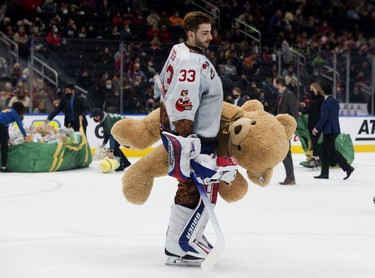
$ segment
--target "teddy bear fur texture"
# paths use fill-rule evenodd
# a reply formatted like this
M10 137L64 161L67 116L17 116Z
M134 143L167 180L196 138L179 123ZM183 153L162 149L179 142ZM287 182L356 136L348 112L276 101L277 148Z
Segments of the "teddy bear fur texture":
M289 141L296 128L296 121L292 116L285 114L274 116L264 111L262 104L256 100L251 100L239 107L223 101L219 136L218 155L235 157L239 166L245 168L250 181L260 186L265 186L270 183L274 167L283 161L289 149ZM146 202L153 187L154 179L168 174L168 160L167 153L162 143L127 169L122 178L122 189L124 197L131 203L140 205ZM142 119L126 118L117 122L113 127L111 132L115 139L124 147L139 150L147 149L160 140L160 132L159 128L160 118L160 113L158 108ZM248 190L248 183L245 177L237 171L237 176L230 186L222 181L219 186L219 194L226 202L234 202L243 198Z

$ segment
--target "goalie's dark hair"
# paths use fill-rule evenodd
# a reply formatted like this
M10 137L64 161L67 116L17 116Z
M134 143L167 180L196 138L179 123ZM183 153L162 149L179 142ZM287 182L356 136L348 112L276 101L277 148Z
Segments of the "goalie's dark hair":
M19 115L23 114L24 112L25 107L24 106L21 102L14 102L12 106L12 107L17 113Z
M213 24L213 18L209 15L200 11L194 11L186 14L184 18L182 27L183 27L186 36L188 36L188 31L196 32L198 29L199 25L204 24Z

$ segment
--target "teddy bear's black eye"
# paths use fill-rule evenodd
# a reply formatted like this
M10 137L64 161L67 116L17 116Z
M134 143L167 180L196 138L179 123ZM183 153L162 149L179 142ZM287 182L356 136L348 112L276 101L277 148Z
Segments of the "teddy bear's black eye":
M235 127L234 132L237 136L241 131L242 129L242 125L239 125Z
M255 125L256 123L256 121L252 121L251 124L251 125Z
M241 146L239 144L237 147L239 151L241 150Z

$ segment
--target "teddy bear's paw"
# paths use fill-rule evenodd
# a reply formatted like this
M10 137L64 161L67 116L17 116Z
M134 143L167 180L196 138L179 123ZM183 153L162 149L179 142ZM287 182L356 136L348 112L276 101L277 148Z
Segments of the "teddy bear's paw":
M131 174L131 167L125 173L122 179L122 190L123 194L127 201L133 204L140 205L144 204L148 199L153 186L154 179L149 177L145 178L135 172Z
M236 176L236 179L229 185L224 182L220 182L219 189L219 193L222 198L227 202L229 203L231 202L235 202L241 200L246 194L248 190L248 184L244 177L238 172Z

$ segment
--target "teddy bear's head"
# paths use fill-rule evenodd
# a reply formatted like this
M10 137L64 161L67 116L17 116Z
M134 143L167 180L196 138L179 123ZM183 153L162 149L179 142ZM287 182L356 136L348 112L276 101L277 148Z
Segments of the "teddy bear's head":
M275 117L264 111L253 111L244 113L244 116L236 121L232 124L229 131L228 152L235 157L239 165L247 170L248 176L253 183L260 185L267 185L271 180L273 168L284 159L289 149L289 141L295 129L295 121L290 115L280 115Z
M271 180L274 167L283 161L289 149L289 140L293 134L296 128L296 121L292 116L285 114L274 116L264 111L263 106L258 100L250 100L240 107L225 103L223 104L221 133L221 143L218 152L224 155L229 155L236 158L238 165L246 169L248 178L254 183L261 186L265 186L269 184ZM239 188L235 182L234 186L221 186L219 190L221 197L229 202L233 202L243 198L247 191L247 184L244 180Z

